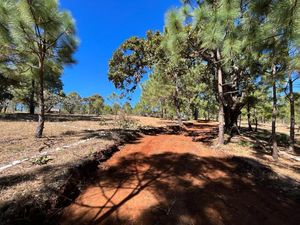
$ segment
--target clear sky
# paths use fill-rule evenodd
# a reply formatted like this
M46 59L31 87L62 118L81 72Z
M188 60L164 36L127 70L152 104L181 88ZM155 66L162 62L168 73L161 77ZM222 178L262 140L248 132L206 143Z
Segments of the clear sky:
M120 45L123 41L132 36L144 36L147 30L163 30L164 17L167 10L180 4L180 0L86 0L60 0L61 8L69 10L72 14L76 21L77 30L80 41L80 45L75 55L78 64L66 68L63 76L64 90L67 93L74 91L78 92L82 97L86 97L98 93L104 97L106 97L115 91L113 84L109 82L107 77L108 69L108 62L114 52ZM138 100L140 96L140 89L131 97L133 106Z

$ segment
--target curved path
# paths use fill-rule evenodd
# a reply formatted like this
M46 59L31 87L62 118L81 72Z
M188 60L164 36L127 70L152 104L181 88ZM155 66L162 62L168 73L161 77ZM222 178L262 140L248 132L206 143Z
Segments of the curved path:
M197 140L205 137L212 128L194 128L191 135L171 135L166 134L153 136L145 136L133 143L127 145L99 168L98 174L93 185L84 190L74 203L64 209L61 219L61 225L81 224L128 225L220 225L224 224L237 225L271 224L278 225L298 225L300 220L300 209L299 204L263 186L252 176L239 173L239 167L238 163L220 152L213 150L198 142L191 136L199 135Z

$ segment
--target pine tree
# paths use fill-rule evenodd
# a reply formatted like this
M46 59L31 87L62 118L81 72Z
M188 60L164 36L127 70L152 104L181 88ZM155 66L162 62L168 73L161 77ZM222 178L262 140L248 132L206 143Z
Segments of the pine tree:
M19 52L29 54L35 57L35 63L27 62L28 66L37 70L38 75L37 78L39 106L40 110L38 124L35 136L38 138L42 137L45 119L45 101L44 97L45 81L46 66L48 63L53 65L55 64L60 66L73 63L72 54L76 48L77 42L75 35L74 23L70 13L60 10L58 4L57 0L19 0L15 2L15 15L11 16L12 24L12 36Z

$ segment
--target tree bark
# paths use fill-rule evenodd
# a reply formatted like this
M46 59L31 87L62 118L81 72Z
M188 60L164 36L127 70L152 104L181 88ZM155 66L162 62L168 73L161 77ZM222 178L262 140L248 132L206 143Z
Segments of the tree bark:
M231 135L235 132L239 133L238 126L238 119L241 114L241 111L239 107L224 106L224 120L225 122L224 127L225 131Z
M31 89L30 98L29 107L29 111L30 115L34 115L35 111L35 104L34 100L35 90L35 83L34 79L32 79L31 84Z
M224 137L225 127L224 129L225 122L224 111L223 92L223 75L220 63L221 57L219 49L218 48L216 54L217 64L218 62L217 70L217 74L218 90L218 94L219 110L218 117L219 125L218 144L220 146L224 145Z
M197 107L196 108L195 104L192 103L191 106L191 108L193 119L197 121L199 118L199 111Z
M41 138L43 133L44 126L45 120L45 110L44 91L44 61L42 58L39 63L39 86L40 84L39 93L39 106L40 110L38 118L38 124L35 135L37 139L38 138Z
M290 130L289 145L289 149L292 151L294 151L295 139L295 102L293 90L293 84L292 75L290 72L289 79L289 90L290 110Z
M273 88L272 86L273 92L273 104L272 121L272 155L275 160L278 160L278 150L277 143L276 128L277 110L277 98L276 81L275 77L276 75L276 68L277 67L273 66L273 72L272 70L273 80Z

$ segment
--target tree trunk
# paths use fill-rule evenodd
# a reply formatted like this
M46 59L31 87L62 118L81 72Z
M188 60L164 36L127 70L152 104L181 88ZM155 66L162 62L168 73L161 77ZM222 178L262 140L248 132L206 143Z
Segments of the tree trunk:
M254 112L255 124L255 132L257 132L258 128L258 120L257 115L256 108L254 108Z
M208 121L210 121L210 117L211 117L209 108L207 108L207 117Z
M293 90L293 84L292 75L290 72L289 79L289 91L290 109L290 132L289 145L289 149L292 151L294 151L295 139L295 102Z
M247 103L247 115L248 125L248 129L249 131L253 131L251 124L251 116L250 109L250 105L251 104Z
M217 71L218 92L219 111L218 117L219 125L218 144L219 146L224 145L224 130L225 121L224 112L223 93L223 75L220 63L221 57L219 49L217 49L216 58L218 62Z
M225 123L224 128L225 126L225 131L231 135L232 135L236 132L239 133L238 126L238 119L241 113L241 111L239 107L233 107L227 106L225 107L224 108L224 117Z
M182 127L183 125L182 119L181 117L181 113L179 99L178 100L179 91L178 76L179 75L175 74L175 86L174 99L174 103L177 117L178 123L178 125Z
M193 103L191 107L192 109L193 119L197 121L199 117L199 111L197 107L196 107Z
M178 119L178 124L179 126L183 126L183 122L182 121L180 107L177 95L176 98L174 95L174 102L176 111L177 121Z
M44 61L42 60L40 60L39 67L39 82L40 86L39 91L39 106L40 110L38 118L38 125L36 131L36 135L35 133L36 138L41 138L43 133L44 126L45 120L45 110L44 93Z
M275 78L276 74L276 68L277 67L273 66L273 70L272 74L273 76L273 104L272 121L272 155L275 160L278 160L278 153L277 142L276 131L276 127L277 109L277 97L276 82Z
M29 105L29 111L30 115L34 115L35 111L35 104L34 100L35 90L35 83L34 79L32 79L31 86L30 100Z

